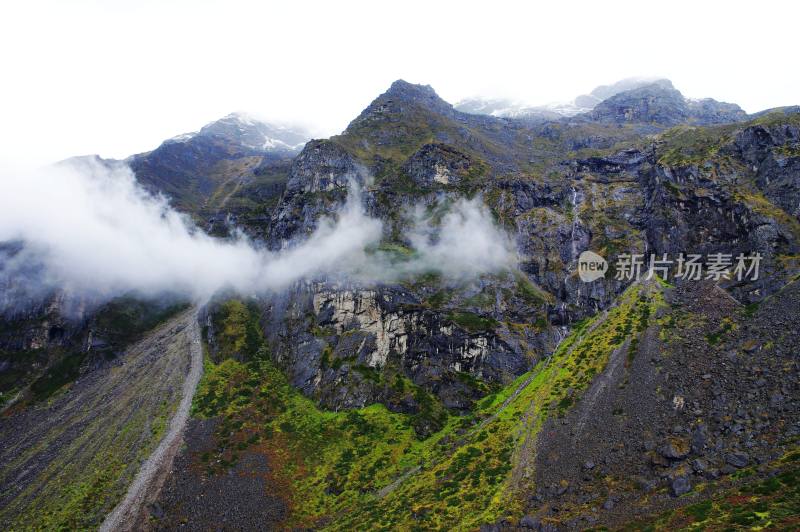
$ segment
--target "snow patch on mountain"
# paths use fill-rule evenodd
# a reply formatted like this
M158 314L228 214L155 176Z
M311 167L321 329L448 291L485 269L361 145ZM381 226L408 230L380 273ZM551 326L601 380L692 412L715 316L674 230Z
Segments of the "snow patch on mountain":
M273 152L299 152L310 138L309 134L301 128L279 124L273 124L261 121L246 113L236 112L228 115L219 120L208 124L196 132L183 133L169 139L164 143L185 143L202 136L207 137L221 137L235 142L245 147L256 151Z
M533 105L524 101L500 98L484 98L478 97L465 99L457 103L454 107L459 111L471 114L479 114L510 118L522 118L551 120L563 117L569 117L590 111L600 102L624 91L631 90L657 81L670 82L656 78L637 77L624 79L612 84L598 86L588 94L583 94L568 102L554 102L538 105Z

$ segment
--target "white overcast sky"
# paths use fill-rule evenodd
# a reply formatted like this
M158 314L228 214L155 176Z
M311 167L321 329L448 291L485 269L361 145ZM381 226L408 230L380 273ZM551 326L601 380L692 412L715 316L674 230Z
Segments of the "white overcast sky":
M97 153L106 157L121 157L155 148L162 139L188 131L236 110L278 120L295 120L314 126L319 134L337 133L396 78L432 85L450 103L474 95L511 96L534 104L568 100L597 86L632 76L667 76L688 97L707 97L739 103L748 113L779 105L800 104L800 71L797 67L797 23L800 10L796 2L717 2L697 1L644 2L560 1L549 2L459 1L327 2L162 1L2 0L0 7L0 162L47 162L78 154Z

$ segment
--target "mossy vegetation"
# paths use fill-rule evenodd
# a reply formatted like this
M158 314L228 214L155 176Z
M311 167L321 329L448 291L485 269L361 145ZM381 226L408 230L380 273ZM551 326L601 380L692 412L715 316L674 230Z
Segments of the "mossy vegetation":
M706 335L706 339L709 344L714 345L718 344L723 337L728 334L732 331L736 329L736 323L729 318L724 318L717 329L713 332Z
M263 340L258 321L258 307L252 302L246 302L236 299L231 299L216 307L212 314L212 321L216 332L216 343L217 351L214 356L218 360L233 358L244 361L256 357L263 344Z
M731 125L708 127L678 126L663 133L659 138L660 142L657 153L659 163L669 166L685 166L693 164L700 164L718 155L721 147L729 142L737 126Z
M754 189L748 189L743 186L738 188L734 193L734 198L736 201L744 204L754 212L761 215L773 219L788 230L796 239L800 239L800 221L795 217L787 213L783 209L771 202L760 192Z
M492 330L498 326L499 322L493 318L465 311L454 311L449 314L448 317L453 323L471 332L478 332Z
M37 379L31 383L30 389L33 395L34 400L42 400L51 396L66 385L73 382L80 374L81 367L87 356L86 351L75 351L58 358L56 362L51 366Z
M541 289L528 279L524 274L519 273L516 275L517 283L517 292L530 306L538 306L547 303L554 303L554 298L552 295Z
M67 483L65 488L56 500L57 504L50 506L40 514L37 527L30 529L47 530L85 530L94 528L98 525L102 515L98 516L98 502L106 500L111 496L115 498L120 498L125 491L116 484L126 466L112 453L104 453L96 458L89 466L87 473L75 482Z
M128 295L117 298L109 302L98 311L95 319L94 328L102 332L115 345L119 347L127 345L141 337L144 333L190 306L186 301L174 298L147 300Z
M0 375L0 405L28 386L29 392L20 399L24 403L46 400L67 387L80 376L85 362L91 356L109 360L122 353L125 348L139 339L146 333L188 307L186 302L172 298L160 299L145 299L127 295L114 299L99 308L88 328L94 336L100 336L104 342L102 346L93 346L91 353L87 350L82 334L78 335L79 340L65 345L55 345L45 348L9 353L0 352L0 360L10 361L11 370ZM41 325L35 323L28 326L37 327Z
M392 388L412 393L421 408L418 414L393 413L380 404L343 412L324 411L293 388L265 355L243 362L229 358L209 367L195 398L194 411L197 416L218 417L217 454L203 460L210 473L224 472L246 452L267 453L277 485L289 486L285 494L293 511L284 525L334 530L433 529L468 530L521 510L519 495L526 489L516 473L529 467L519 453L523 444L534 442L543 422L552 415L562 415L581 399L581 393L604 367L613 351L621 347L627 337L638 334L655 307L663 303L658 284L646 287L634 286L622 297L619 306L600 317L577 324L574 331L550 358L506 387L492 390L465 416L450 415L429 394L398 373L390 381ZM422 419L435 418L440 428L422 438L414 427ZM493 325L474 315L457 317L470 327L482 328Z

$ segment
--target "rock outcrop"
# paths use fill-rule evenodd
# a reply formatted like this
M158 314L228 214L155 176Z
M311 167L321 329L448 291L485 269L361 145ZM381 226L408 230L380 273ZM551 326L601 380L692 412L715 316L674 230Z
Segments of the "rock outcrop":
M369 289L314 283L298 285L288 294L264 300L264 326L274 359L286 369L294 386L331 409L360 407L375 402L383 402L391 409L416 412L419 406L412 395L406 396L394 384L405 380L439 397L448 408L464 411L490 387L508 382L528 369L557 340L546 335L538 336L532 331L511 331L489 316L430 308L412 292L397 285Z

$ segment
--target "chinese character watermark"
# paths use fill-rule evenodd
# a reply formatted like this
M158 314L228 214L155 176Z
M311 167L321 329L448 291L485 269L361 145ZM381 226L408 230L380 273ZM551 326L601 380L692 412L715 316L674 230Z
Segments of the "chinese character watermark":
M706 255L681 253L675 257L670 257L665 253L661 255L651 254L647 256L643 254L620 254L614 264L614 279L622 281L647 280L657 276L666 281L670 279L699 281L704 279L716 281L736 279L738 281L748 280L755 281L759 279L759 268L762 257L760 253L745 254L741 253L736 256L720 252ZM585 250L578 259L578 273L582 281L590 282L604 277L609 268L605 259L596 253Z

